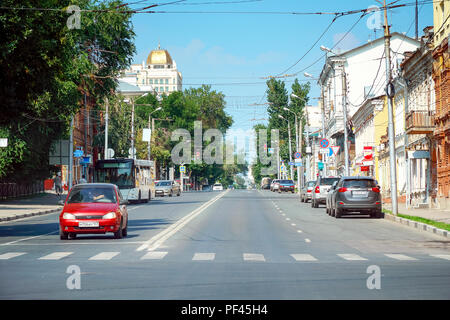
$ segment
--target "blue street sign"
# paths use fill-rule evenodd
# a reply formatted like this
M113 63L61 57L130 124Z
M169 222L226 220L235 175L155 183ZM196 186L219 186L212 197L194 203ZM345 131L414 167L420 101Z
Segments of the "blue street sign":
M319 141L321 142L319 142L321 147L323 148L327 148L329 145L329 141L327 139L323 138L323 139Z
M302 166L302 162L296 162L295 165L296 167L301 166Z
M294 165L294 162L290 162L288 163L290 166Z
M323 170L324 166L324 163L322 162L318 162L318 168L319 170Z
M79 149L77 149L74 153L74 157L82 157L83 155L83 151Z

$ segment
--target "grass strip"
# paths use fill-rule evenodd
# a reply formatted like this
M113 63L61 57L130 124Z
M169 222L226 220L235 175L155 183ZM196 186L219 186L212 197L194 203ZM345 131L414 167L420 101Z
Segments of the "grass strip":
M398 217L399 217L407 219L418 222L424 223L435 227L441 229L445 230L450 231L450 224L445 223L443 222L439 222L416 216L412 216L401 214L399 212ZM383 209L383 212L386 213L393 215L391 210Z

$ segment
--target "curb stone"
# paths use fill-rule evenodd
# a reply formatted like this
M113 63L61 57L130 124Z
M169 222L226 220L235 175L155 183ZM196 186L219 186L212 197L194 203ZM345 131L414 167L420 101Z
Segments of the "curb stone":
M423 223L396 216L390 215L392 214L385 213L384 215L386 220L389 220L395 222L417 229L417 230L435 234L436 235L442 236L446 238L450 238L450 232L446 230L437 228L433 226Z
M47 210L29 213L24 214L20 214L12 216L4 217L0 218L0 222L11 221L29 217L42 215L59 212L62 209L51 209Z

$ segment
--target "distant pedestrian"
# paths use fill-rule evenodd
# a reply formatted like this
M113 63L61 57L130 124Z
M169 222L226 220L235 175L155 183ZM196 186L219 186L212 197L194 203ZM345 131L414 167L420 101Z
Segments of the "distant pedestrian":
M87 183L87 180L85 179L85 175L82 175L82 177L79 181L79 184Z
M58 196L60 196L62 193L62 182L61 173L59 172L58 171L57 175L54 180L55 187L55 191Z

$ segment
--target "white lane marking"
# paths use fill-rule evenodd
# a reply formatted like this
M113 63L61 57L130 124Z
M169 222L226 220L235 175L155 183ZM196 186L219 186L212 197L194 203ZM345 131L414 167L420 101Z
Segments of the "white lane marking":
M193 260L198 261L202 261L206 260L210 261L215 259L215 253L195 253L192 259Z
M450 255L440 254L434 254L430 255L430 256L442 259L450 260Z
M296 226L296 224L295 223L291 223L291 226Z
M283 213L282 216L286 216L287 215Z
M384 255L393 259L406 261L410 261L417 260L417 259L401 254L386 254Z
M48 233L36 236L24 238L10 242L2 244L1 244L2 246L7 245L9 245L14 244L19 242L28 240L44 236L52 234L57 233L60 231L58 230Z
M362 261L367 260L367 259L360 256L356 254L337 254L337 255L346 260L353 261Z
M263 254L245 253L244 252L243 257L244 261L265 261L264 255Z
M297 261L317 261L317 259L311 255L309 254L291 254L292 257Z
M110 260L114 257L118 255L121 252L102 252L88 259L91 260Z
M140 205L135 207L129 208L127 208L127 211L131 211L142 207L142 205Z
M286 221L290 221L291 219L290 218L286 218Z
M141 256L141 260L151 259L152 260L158 260L162 259L166 256L168 252L164 252L153 251L146 253L142 258Z
M302 233L302 230L297 230L298 233Z
M26 254L25 252L8 252L10 253L1 254L0 256L0 260L6 260L16 257Z
M218 195L190 213L179 220L175 223L151 238L142 245L135 250L137 251L141 251L145 249L149 250L149 251L157 249L161 244L177 232L198 215L204 211L208 207L229 192L229 188L228 190Z
M39 260L59 260L72 254L74 253L72 252L55 252L50 254L39 258Z
M311 241L311 240L307 238L306 237L305 242L310 243Z

